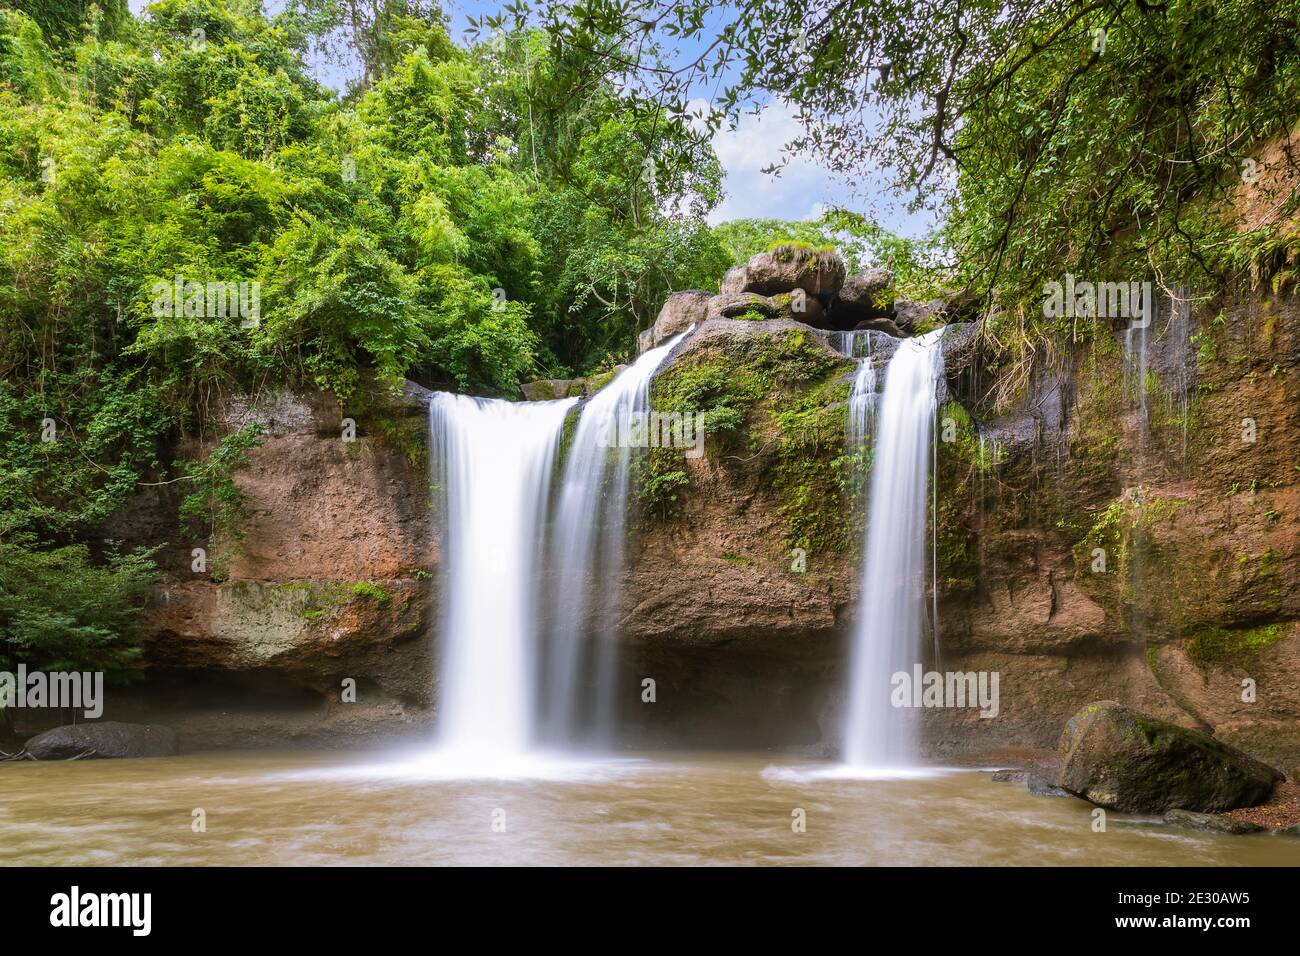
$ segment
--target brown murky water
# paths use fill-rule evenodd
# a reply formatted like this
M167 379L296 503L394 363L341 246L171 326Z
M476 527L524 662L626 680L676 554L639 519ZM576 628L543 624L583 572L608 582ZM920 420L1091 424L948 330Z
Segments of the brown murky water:
M161 759L0 765L0 865L111 865L735 864L1300 865L1300 839L1267 835L1235 837L1200 834L1111 813L1106 833L1093 833L1089 804L1072 799L1032 797L1018 784L992 783L987 772L961 771L923 779L878 781L826 778L827 764L739 755L670 755L541 768L541 777L495 780L448 779L436 764L367 764L357 755L226 753ZM206 815L206 833L191 829L196 808ZM807 832L793 832L793 812L802 809Z

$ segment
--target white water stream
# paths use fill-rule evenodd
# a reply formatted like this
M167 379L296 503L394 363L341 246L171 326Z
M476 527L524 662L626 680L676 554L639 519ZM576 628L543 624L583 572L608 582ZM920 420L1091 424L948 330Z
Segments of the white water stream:
M553 525L548 564L551 580L547 658L544 687L543 732L548 740L564 747L580 740L600 746L608 743L612 732L618 619L632 462L639 450L623 439L632 438L650 410L649 391L652 377L686 332L649 350L592 397L582 409L566 459Z
M922 656L928 544L926 530L932 443L938 388L943 375L942 328L918 337L902 341L884 371L884 391L875 410L876 426L870 484L869 507L859 604L850 658L849 693L843 752L845 763L882 774L913 766L917 760L919 719L915 710L891 704L892 676L900 671L909 675ZM874 396L874 369L864 368L859 374L850 405L850 430L865 428L874 400L863 393L869 386Z
M430 424L437 490L441 493L444 530L442 538L444 581L441 625L438 736L441 751L455 763L483 764L504 763L524 755L533 744L539 608L537 567L554 462L566 414L576 400L518 403L438 393L430 403Z
M443 567L437 763L472 773L507 773L534 759L541 744L566 750L583 741L604 741L612 724L615 633L633 455L637 453L625 424L649 412L649 381L684 333L646 353L586 403L574 427L552 516L552 481L567 416L577 399L547 402L511 402L437 393L429 406L436 489L441 497Z

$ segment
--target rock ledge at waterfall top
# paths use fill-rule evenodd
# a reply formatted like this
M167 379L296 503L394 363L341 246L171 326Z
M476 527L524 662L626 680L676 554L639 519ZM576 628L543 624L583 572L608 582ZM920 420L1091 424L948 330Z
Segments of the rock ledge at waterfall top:
M747 263L727 271L716 294L696 289L673 293L666 299L653 325L639 334L638 349L643 352L691 326L716 318L744 318L750 320L791 319L818 329L834 331L873 330L904 338L967 313L973 302L959 294L947 299L939 298L920 303L896 297L894 276L887 268L875 267L848 275L844 262L835 251L810 249L794 244L785 244L754 256Z
M1220 812L1258 804L1269 798L1276 784L1284 779L1280 772L1205 734L1146 716L1112 701L1098 701L1085 706L1066 724L1059 746L1063 760L1058 782L1063 789L1105 808L1138 813L1183 810L1199 813Z

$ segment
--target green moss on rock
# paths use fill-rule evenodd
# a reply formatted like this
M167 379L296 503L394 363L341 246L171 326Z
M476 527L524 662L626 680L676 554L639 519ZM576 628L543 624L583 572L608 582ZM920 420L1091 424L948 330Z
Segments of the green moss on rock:
M689 476L685 469L682 454L677 449L659 447L648 450L646 454L633 459L633 485L636 489L636 498L643 517L662 520L670 519L676 515L681 492L689 485Z
M1161 812L1178 809L1206 812L1220 812L1265 801L1283 776L1272 768L1207 735L1138 713L1109 700L1089 704L1068 721L1058 746L1062 756L1059 786L1098 805L1126 812Z
M1190 635L1186 648L1189 657L1202 668L1212 664L1230 665L1250 662L1285 634L1285 626L1275 623L1247 629L1226 629L1215 627L1201 628Z
M773 482L783 501L781 509L787 525L787 546L815 553L826 550L849 551L855 537L845 519L845 471L848 464L844 455L845 411L843 404L848 397L850 386L836 370L825 376L816 386L791 398L787 403L775 402L770 410L771 419L777 430L777 460Z
M772 484L782 499L781 510L787 525L786 545L813 553L827 549L846 549L852 539L844 520L844 406L850 386L843 374L852 363L823 346L810 329L785 327L778 330L718 339L681 355L655 379L652 389L652 405L660 412L701 414L710 451L726 454L743 450L746 456L772 464ZM661 475L672 475L673 469L659 465ZM683 485L672 478L674 494Z

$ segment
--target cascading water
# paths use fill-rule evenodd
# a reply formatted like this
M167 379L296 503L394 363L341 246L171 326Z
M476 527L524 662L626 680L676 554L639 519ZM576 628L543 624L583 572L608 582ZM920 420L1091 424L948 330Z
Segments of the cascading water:
M1152 321L1150 314L1142 320L1132 322L1125 331L1125 362L1129 386L1134 390L1134 401L1139 414L1140 438L1144 438L1149 420L1147 402L1147 378L1149 358L1148 332Z
M856 452L864 448L871 435L878 395L877 367L873 352L872 337L885 334L868 330L834 333L832 345L846 356L860 359L849 402L849 419L847 433L850 451Z
M910 708L892 706L892 675L902 672L911 676L921 648L925 601L926 523L932 435L939 388L943 375L942 328L919 337L901 342L885 370L884 391L878 405L859 608L851 652L848 709L844 738L844 759L847 764L883 771L906 767L916 762L918 737L917 714Z
M551 620L545 673L543 718L545 735L552 743L569 744L583 737L597 745L607 743L612 722L616 637L628 500L637 423L647 421L650 379L689 330L646 352L587 402L579 417L568 453L554 519L548 566L551 576Z
M456 762L490 767L503 765L525 754L534 742L537 627L537 569L552 472L566 414L576 400L518 403L437 393L429 406L432 448L445 525L442 540L444 574L438 745Z

